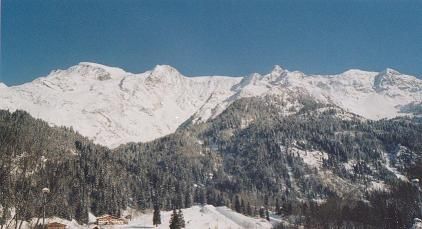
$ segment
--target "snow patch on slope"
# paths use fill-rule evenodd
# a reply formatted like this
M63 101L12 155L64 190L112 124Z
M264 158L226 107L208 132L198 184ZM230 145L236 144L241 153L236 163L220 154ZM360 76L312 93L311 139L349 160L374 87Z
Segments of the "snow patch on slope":
M290 148L290 153L298 157L302 158L304 163L305 163L311 167L316 168L322 168L323 164L323 160L327 160L328 158L328 154L324 152L318 151L311 151L303 150L293 147L294 148Z
M369 184L368 191L388 191L388 190L387 186L384 181L371 181Z
M384 166L385 164L386 169L393 173L397 178L407 182L409 181L409 179L398 171L397 168L393 167L393 164L392 166L390 156L383 152L382 155L383 158L385 162Z

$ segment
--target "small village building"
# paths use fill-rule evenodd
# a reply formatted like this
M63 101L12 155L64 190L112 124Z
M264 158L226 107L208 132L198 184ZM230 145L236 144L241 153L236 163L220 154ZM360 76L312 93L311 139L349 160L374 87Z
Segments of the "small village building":
M123 219L119 217L108 215L104 215L97 218L97 225L119 225L126 224L128 223L126 219Z
M64 224L56 222L51 222L53 223L48 223L47 226L48 229L66 229L67 226Z

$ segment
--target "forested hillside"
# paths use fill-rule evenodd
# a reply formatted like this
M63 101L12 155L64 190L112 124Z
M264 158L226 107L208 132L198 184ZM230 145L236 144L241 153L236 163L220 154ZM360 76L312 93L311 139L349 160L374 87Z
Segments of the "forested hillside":
M281 214L289 222L323 227L329 224L341 226L349 225L379 228L402 227L410 225L413 217L417 216L417 191L409 180L422 175L422 123L420 119L400 118L389 120L370 121L347 112L336 106L318 103L306 97L298 98L296 106L286 107L285 98L277 95L258 98L246 98L237 100L216 118L200 124L186 122L175 133L147 143L130 143L113 150L94 144L71 129L48 126L46 122L34 119L24 112L0 111L0 203L2 207L0 224L8 218L27 220L42 216L41 188L48 187L51 191L47 198L47 215L54 215L68 219L75 218L81 223L87 222L89 211L96 215L106 213L119 214L120 210L129 207L144 209L158 205L164 209L188 207L195 203L207 203L215 205L226 205L247 215L257 215L262 206ZM16 209L16 215L12 215L12 209Z

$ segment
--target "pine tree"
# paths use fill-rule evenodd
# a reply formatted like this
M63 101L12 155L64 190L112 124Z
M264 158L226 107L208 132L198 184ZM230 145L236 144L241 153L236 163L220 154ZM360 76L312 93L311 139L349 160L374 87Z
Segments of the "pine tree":
M157 225L161 224L161 218L159 204L155 204L154 206L153 221L153 225L157 226Z
M270 218L268 209L267 208L265 212L266 218L267 219L265 220L270 221Z
M189 188L186 192L185 197L185 207L188 208L192 206L192 199L191 194Z
M246 214L246 207L243 199L241 199L241 212L242 214Z
M235 201L234 205L235 211L241 213L241 203L240 198L237 194L235 197Z
M275 209L276 207L275 211L277 215L281 215L281 210L280 205L278 197L276 200L276 204Z
M178 212L178 216L179 224L180 228L185 228L185 222L182 210L180 208Z
M201 205L205 205L207 203L205 190L203 189L201 189L199 195L200 195L199 198L199 202Z
M252 209L249 202L247 202L247 215L252 216L253 216Z
M170 226L169 224L170 229L178 229L182 228L180 226L179 216L177 212L176 213L176 209L173 209L173 213L172 213L170 221Z
M265 218L265 208L263 207L262 206L259 210L259 214L261 218Z

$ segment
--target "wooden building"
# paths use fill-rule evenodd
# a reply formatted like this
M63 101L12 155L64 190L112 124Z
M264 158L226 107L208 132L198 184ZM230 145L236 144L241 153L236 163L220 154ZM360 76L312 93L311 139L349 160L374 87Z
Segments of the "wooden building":
M48 229L66 229L67 226L64 224L63 224L56 222L51 222L53 223L48 223L47 226Z
M119 217L108 215L104 215L97 218L97 225L119 225L126 224L128 223L126 219L123 219Z

